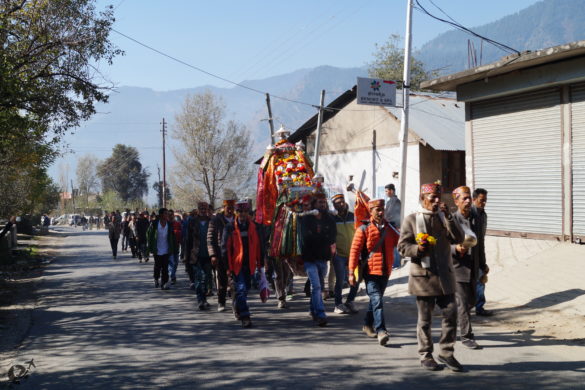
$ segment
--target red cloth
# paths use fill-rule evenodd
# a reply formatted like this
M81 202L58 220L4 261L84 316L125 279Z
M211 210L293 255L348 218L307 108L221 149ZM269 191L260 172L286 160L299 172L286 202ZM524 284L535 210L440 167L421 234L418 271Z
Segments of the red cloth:
M227 246L229 269L237 276L241 270L243 262L243 245L237 221L234 221L234 230L228 238ZM248 239L249 267L251 275L253 275L257 267L261 266L261 258L260 245L255 223L250 219L248 229Z
M368 221L370 219L370 215L368 203L370 199L366 194L360 191L356 191L356 200L354 208L354 215L355 221L354 223L356 230L362 225L364 224L364 221Z
M172 226L174 234L176 239L176 243L179 245L181 244L182 240L182 223L179 221L174 220L173 222L172 220Z

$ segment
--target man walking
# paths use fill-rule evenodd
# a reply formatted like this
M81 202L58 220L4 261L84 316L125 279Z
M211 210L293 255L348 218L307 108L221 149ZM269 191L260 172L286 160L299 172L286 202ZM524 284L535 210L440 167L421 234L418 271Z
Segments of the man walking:
M324 280L327 270L327 261L331 259L336 237L336 224L329 212L327 206L327 200L324 193L319 193L314 197L313 206L318 211L318 215L307 215L302 218L302 251L304 263L304 267L310 282L310 311L313 318L317 325L322 327L327 325L327 319L324 306L322 294L322 289L324 285Z
M216 269L218 301L218 312L225 311L226 298L229 278L228 277L228 259L222 255L220 246L222 242L222 237L225 226L229 223L233 223L234 219L234 212L235 200L227 199L223 201L223 211L217 214L210 220L208 229L207 242L208 250L212 265Z
M190 276L193 280L193 286L196 292L198 306L200 310L208 310L210 307L206 297L207 293L208 280L210 275L211 263L207 245L207 236L210 218L208 210L210 206L205 202L199 202L197 215L190 216L189 226L185 243L185 262L190 269Z
M175 252L175 240L173 230L168 221L169 217L167 208L161 208L159 211L158 219L152 222L147 232L148 247L154 258L154 274L155 288L159 287L163 290L168 290L169 272L168 274L169 258L170 254Z
M357 313L354 303L358 288L358 285L350 285L350 289L345 304L343 304L342 293L343 285L347 279L348 275L348 260L355 231L354 214L349 211L349 207L344 198L344 194L336 194L331 198L333 206L337 213L334 217L336 224L336 252L333 258L333 266L336 277L334 290L335 306L334 312L338 314Z
M149 226L148 215L147 211L142 213L138 214L138 218L136 221L136 234L137 248L137 252L139 259L140 264L144 257L144 262L148 262L149 258L147 247L147 231Z
M363 330L368 337L377 338L380 345L385 346L389 340L389 334L386 329L383 308L383 299L392 268L394 252L399 236L384 218L384 199L370 200L368 204L371 216L369 223L357 229L352 241L349 265L349 284L357 288L354 271L363 261L365 266L363 270L367 293L370 300Z
M113 212L109 219L110 221L108 225L108 235L111 246L112 255L115 260L117 257L117 246L121 233L122 229L120 219Z
M235 206L235 217L233 222L226 225L222 239L222 254L228 259L229 269L233 277L235 288L235 295L233 299L233 311L236 318L241 321L242 327L247 328L251 327L250 313L247 301L247 295L251 285L251 279L254 272L262 267L262 251L263 253L261 234L250 217L250 206L247 200L243 200L238 202Z
M458 314L458 322L460 330L460 337L463 345L468 348L473 349L478 349L480 348L475 339L472 329L470 312L476 301L476 283L478 279L479 269L485 270L485 264L480 264L479 252L464 244L452 244L452 259L455 272L456 286L456 299ZM479 227L471 212L472 197L470 187L463 186L456 188L453 192L453 198L458 209L453 216L468 235L472 235L477 238Z
M398 247L401 254L411 260L408 288L409 293L416 296L418 315L417 330L418 350L423 368L434 371L441 369L432 356L433 346L431 332L432 314L436 304L442 310L442 330L439 342L440 352L437 359L454 371L462 371L464 367L453 357L456 337L457 313L455 298L455 281L451 255L451 243L463 242L463 235L457 223L444 204L440 202L441 190L439 184L424 184L421 188L420 200L421 208L415 213L409 215L404 219Z
M394 184L390 183L385 186L385 193L387 198L385 208L385 219L394 227L399 230L401 222L400 218L401 216L401 203L400 199L396 196L395 192L395 188ZM394 254L394 261L393 268L398 268L401 264L401 258L399 253L397 249L395 249Z
M481 316L492 316L494 312L484 309L485 301L485 284L487 281L487 275L489 272L489 268L486 261L485 246L485 238L487 227L487 215L485 211L485 206L487 202L487 196L488 192L482 188L476 188L473 193L473 203L471 209L472 217L475 221L477 238L477 244L472 250L477 252L479 263L483 268L480 267L477 283L476 292L476 297L475 314Z

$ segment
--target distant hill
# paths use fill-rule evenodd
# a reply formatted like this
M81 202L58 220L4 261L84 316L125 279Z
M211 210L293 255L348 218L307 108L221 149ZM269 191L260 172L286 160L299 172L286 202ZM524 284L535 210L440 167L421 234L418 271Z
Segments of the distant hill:
M500 42L520 51L540 49L574 41L585 39L585 0L543 0L516 13L502 18L494 22L476 27L469 27L474 31L493 40ZM480 59L480 40L458 30L453 30L442 34L422 46L416 53L417 58L425 63L426 69L440 69L441 74L454 73L468 68L468 39L472 40L476 48L478 63ZM484 42L483 46L482 65L493 62L508 54Z

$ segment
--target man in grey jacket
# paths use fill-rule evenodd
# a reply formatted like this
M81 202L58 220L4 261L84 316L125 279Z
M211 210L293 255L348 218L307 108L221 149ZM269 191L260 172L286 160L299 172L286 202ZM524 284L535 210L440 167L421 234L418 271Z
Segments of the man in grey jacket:
M457 243L463 241L463 235L458 224L450 214L446 205L440 202L441 189L439 184L426 184L421 187L421 208L415 213L409 215L403 220L401 235L398 245L399 250L402 256L411 258L409 281L409 293L416 296L418 315L417 330L418 350L423 368L434 371L441 369L432 356L433 346L431 332L432 314L436 304L442 309L442 330L439 342L440 350L438 360L447 365L452 371L462 371L464 367L453 357L456 337L457 315L455 296L455 281L451 253L451 243ZM433 238L428 237L424 240L416 239L419 234L427 234Z

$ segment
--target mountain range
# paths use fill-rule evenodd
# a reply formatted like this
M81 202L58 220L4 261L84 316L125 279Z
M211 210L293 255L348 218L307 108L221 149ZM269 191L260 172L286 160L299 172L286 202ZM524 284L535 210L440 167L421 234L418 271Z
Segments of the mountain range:
M87 153L92 153L101 158L109 157L113 144L122 143L135 146L140 150L143 163L152 174L151 181L156 181L157 166L161 165L161 121L164 116L168 124L170 149L174 146L172 135L175 114L180 111L184 98L188 95L209 90L223 99L229 119L235 119L248 127L257 146L254 153L260 155L269 141L268 117L264 95L242 87L221 88L213 86L203 86L163 92L141 87L121 86L111 95L109 104L96 107L99 113L67 139L73 154L68 154L63 158L71 167L68 177L75 177L75 161L78 156ZM544 0L513 14L488 24L470 28L479 34L505 44L519 51L539 49L585 38L585 10L583 0ZM321 89L326 91L326 104L354 85L357 77L367 75L367 68L338 68L330 66L321 66L316 68L298 70L290 73L259 80L243 81L242 85L261 91L270 91L273 115L277 129L282 124L290 130L294 130L316 112L315 107L283 100L276 96L318 105ZM440 35L415 51L415 56L424 63L427 69L439 69L442 74L460 71L468 67L468 40L472 39L477 50L477 60L484 64L495 61L508 53L480 41L461 31L453 30ZM169 150L167 164L172 167L174 158ZM50 172L53 177L57 177L59 168L55 165ZM150 193L149 202L154 199Z

